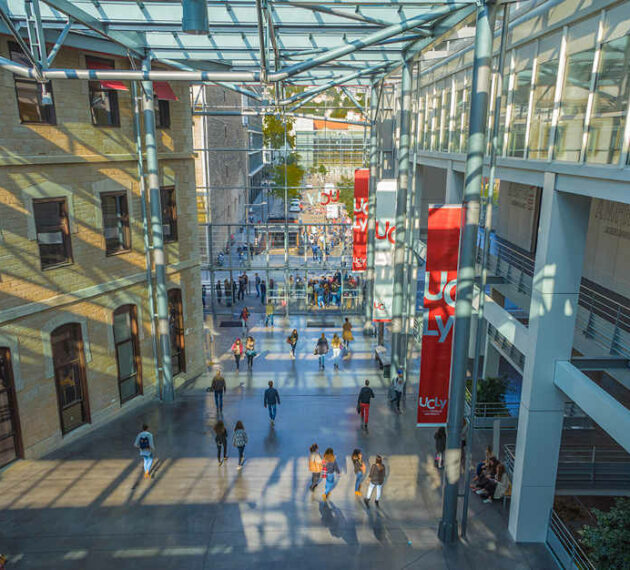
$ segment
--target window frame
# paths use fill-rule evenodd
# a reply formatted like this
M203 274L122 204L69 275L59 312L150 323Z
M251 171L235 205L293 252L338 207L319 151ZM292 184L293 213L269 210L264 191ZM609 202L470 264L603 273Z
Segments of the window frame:
M14 88L16 96L16 103L20 120L20 124L50 125L54 127L57 123L56 118L56 113L52 83L50 80L45 83L52 99L52 105L43 105L41 102L41 95L37 81L14 75ZM17 83L32 85L36 85L37 106L39 109L40 116L45 117L44 120L37 121L27 120L24 119L20 105L19 88ZM22 50L16 42L8 41L9 57L11 61L17 61L12 57L13 53L21 54Z
M105 254L108 257L128 253L132 250L132 244L130 227L129 204L128 196L126 191L113 191L109 192L103 192L100 194L101 200L101 211L103 223L103 234ZM106 225L105 212L103 206L104 198L112 198L120 197L124 198L124 205L125 211L123 217L122 215L123 223L124 247L120 249L109 251L107 246ZM116 217L120 217L118 213Z
M137 314L138 314L136 305L132 304L127 304L119 307L112 313L112 330L114 342L114 350L116 358L117 368L117 381L121 406L136 397L143 394L142 369L139 333ZM135 374L121 378L120 362L118 355L118 346L131 341L135 366ZM120 341L116 341L115 326L115 316L121 314L126 313L129 315L130 323L130 337ZM128 397L123 399L121 384L131 378L135 375L136 393Z
M186 372L185 339L185 333L183 307L182 290L178 288L172 288L167 291L169 320L169 335L170 345L171 367L174 377L178 374ZM176 317L178 321L175 327L177 331L175 341L175 345L171 334L171 319ZM175 372L174 364L175 360L174 355L177 357L177 372ZM177 350L174 354L173 346L176 346ZM172 309L176 309L175 313Z
M12 356L11 348L7 346L0 346L0 362L4 355L6 366L7 375L6 379L8 383L5 387L7 393L7 397L9 409L9 421L11 422L13 431L10 435L3 439L13 438L15 458L6 463L0 463L0 468L4 467L21 458L23 458L24 454L21 430L19 410L16 394L15 377L13 369Z
M74 261L72 249L68 203L68 199L65 197L41 198L32 200L33 215L35 230L35 238L38 244L41 271L43 271L65 266L72 265ZM63 244L66 250L66 259L62 262L44 265L41 246L47 244L40 244L38 236L40 232L38 227L36 209L38 204L49 203L51 202L60 203L64 206L62 207L63 215L62 222L59 226L63 237Z
M84 346L81 323L77 322L71 322L56 327L51 333L50 338L54 380L57 394L57 403L62 437L84 425L91 423L91 418L88 393L86 363ZM79 383L81 390L81 397L80 401L82 417L81 423L69 429L65 429L63 413L62 394L58 370L74 362L78 365ZM63 334L67 331L71 331L70 334L73 342L77 343L76 350L79 358L60 361L57 361L55 347L57 343L55 337Z
M105 89L99 80L90 80L88 83L88 94L91 118L91 122L93 126L101 128L120 128L120 113L118 97L118 92L114 89ZM93 111L93 94L96 92L102 92L106 94L109 102L110 112L113 118L112 122L108 124L100 124L96 121L96 117ZM89 61L100 62L110 66L113 71L115 68L115 61L110 59L91 56L86 56L86 65L89 69Z
M169 225L170 231L168 238L163 230L163 239L164 243L173 243L178 242L178 233L177 204L176 189L174 185L168 186L160 186L160 198L162 218L162 227ZM166 204L165 195L168 195L168 204ZM164 217L167 213L169 214L168 220Z
M155 113L156 121L156 128L166 130L171 128L170 105L169 100L165 99L160 99L156 98L155 100L157 103L157 112Z

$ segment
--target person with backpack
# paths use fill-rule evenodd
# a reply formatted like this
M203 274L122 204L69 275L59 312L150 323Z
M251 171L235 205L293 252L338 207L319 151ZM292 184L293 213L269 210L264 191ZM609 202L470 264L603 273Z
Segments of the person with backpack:
M333 357L334 368L337 369L339 368L339 358L341 353L342 345L341 340L335 332L331 341Z
M257 354L255 350L255 340L252 336L248 336L246 340L245 348L245 352L247 359L248 368L250 371L253 367L253 362L254 358Z
M265 318L265 327L271 326L273 329L274 323L274 306L270 299L268 301L265 308L266 317Z
M265 391L264 396L264 407L268 408L271 425L273 426L275 423L277 404L280 404L280 399L278 391L273 387L273 381L268 381L268 387Z
M365 476L366 466L362 453L360 449L354 449L351 459L352 459L353 467L355 475L355 495L359 497L361 496L360 488L362 481Z
M140 456L143 458L144 478L146 479L150 478L150 473L153 463L155 447L154 446L154 439L152 433L148 431L148 424L142 424L142 430L136 437L134 443L134 447L138 448Z
M213 429L215 434L215 442L217 446L217 457L219 465L228 460L227 451L227 443L228 433L223 421L219 420L215 424ZM223 459L221 459L221 452L223 449Z
M210 391L214 392L215 407L218 413L218 414L222 414L223 404L223 396L226 391L226 383L224 378L220 369L217 370L214 376L210 387Z
M319 450L318 446L315 442L310 448L309 463L309 470L312 474L312 479L309 488L310 491L313 492L319 483L321 478L322 466L322 459Z
M444 427L440 426L434 434L435 444L436 450L435 463L438 469L442 469L444 465L444 454L446 447L446 431Z
M244 449L248 442L247 434L244 429L243 423L239 420L236 424L233 436L233 446L237 448L239 455L239 459L237 469L241 469L244 463Z
M371 399L375 397L373 390L369 386L369 380L365 379L365 385L361 389L358 396L357 407L357 412L361 418L361 429L365 429L366 433L368 430L368 426L370 403Z
M327 501L336 483L335 474L341 474L332 448L327 448L324 455L322 466L322 476L325 480L325 491L321 498L325 501Z
M287 343L290 344L290 354L293 359L295 359L295 352L299 336L297 330L293 329L292 333L287 338Z
M243 345L241 339L237 337L231 348L235 360L236 366L236 371L240 370L240 360L242 356L243 352Z
M314 352L314 354L318 356L319 360L319 369L325 369L325 356L329 350L328 342L323 332L318 340Z
M385 469L381 455L376 455L375 462L371 467L369 474L370 483L368 487L366 498L363 499L365 504L369 509L369 502L373 491L376 487L376 496L375 503L378 508L379 506L379 502L381 497L382 489L385 477Z

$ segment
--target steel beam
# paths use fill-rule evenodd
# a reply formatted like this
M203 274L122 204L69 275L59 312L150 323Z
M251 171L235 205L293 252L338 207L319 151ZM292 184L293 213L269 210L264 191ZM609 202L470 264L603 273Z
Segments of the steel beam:
M460 243L459 266L457 276L457 291L451 372L451 382L447 426L446 471L442 519L439 526L438 536L446 543L455 542L458 537L457 513L461 466L461 431L464 412L465 385L468 359L468 352L473 305L475 270L475 251L479 222L481 187L490 82L493 30L496 5L483 2L478 6L476 26L468 142L463 203L465 210L465 222Z
M391 329L392 333L391 350L391 379L396 378L398 368L403 367L405 361L406 345L404 341L404 299L406 291L406 279L405 254L407 229L406 222L408 216L407 205L410 159L409 155L410 147L410 134L412 75L412 65L408 62L404 62L402 69L400 104L400 138L398 156L398 182L397 187L394 262L393 272L394 276Z
M153 260L155 268L156 282L156 303L160 352L160 359L162 367L162 399L167 402L174 402L174 389L170 348L169 325L169 313L163 231L161 201L158 165L153 86L152 81L142 81L142 105L144 120L147 172L151 221L151 231L153 242ZM150 61L147 57L143 62L143 71L148 72L150 68Z
M69 17L68 21L59 35L53 47L48 55L47 62L47 67L51 66L54 60L60 49L63 45L66 38L72 27L72 21Z
M602 371L608 369L625 369L630 368L630 359L614 356L603 357L575 357L571 358L570 363L578 369L582 371Z
M370 173L369 180L367 232L366 263L366 285L365 289L366 293L365 308L365 328L372 329L373 309L374 261L375 255L374 250L375 240L376 188L378 172L378 140L377 125L378 107L380 100L380 93L382 93L382 88L377 92L375 83L373 83L370 94L370 148L369 163Z

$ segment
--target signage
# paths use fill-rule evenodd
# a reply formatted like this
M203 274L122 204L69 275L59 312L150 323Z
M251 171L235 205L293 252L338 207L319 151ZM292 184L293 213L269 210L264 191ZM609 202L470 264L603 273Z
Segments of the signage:
M417 426L438 426L445 425L447 420L455 313L460 236L464 211L462 205L436 205L429 207L425 282L424 295L424 310L417 420Z
M397 180L382 180L377 183L376 192L375 252L375 265L373 307L373 320L379 322L387 322L392 320L392 309L394 278L394 257Z
M328 204L326 207L326 218L329 219L337 219L339 216L339 204Z
M327 183L321 193L320 205L325 206L332 203L337 203L339 200L339 192L337 188L332 183Z
M361 272L366 270L367 266L367 236L369 185L369 169L355 169L354 190L354 210L353 233L353 245L352 268L352 272Z

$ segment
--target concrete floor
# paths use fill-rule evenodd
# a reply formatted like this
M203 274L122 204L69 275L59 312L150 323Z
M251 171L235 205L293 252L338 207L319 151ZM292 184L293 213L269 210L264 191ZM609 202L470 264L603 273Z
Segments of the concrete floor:
M290 321L301 333L297 361L288 359L288 323L266 330L259 326L261 315L252 316L259 353L252 372L235 373L232 358L226 351L239 329L218 328L217 347L229 386L223 413L231 435L235 420L242 420L249 435L245 468L237 472L234 452L225 466L218 466L210 427L216 419L212 394L205 393L211 377L203 376L181 389L173 406L153 402L120 418L47 458L17 462L0 474L0 551L10 554L8 568L87 569L266 569L376 568L399 569L556 568L544 545L514 545L507 532L507 513L500 504L485 505L472 496L467 540L445 548L435 536L441 511L441 474L433 466L433 429L417 430L413 405L401 416L391 413L385 402L385 385L371 357L372 341L357 333L352 355L336 373L331 363L320 373L312 350L320 329L305 327L304 317ZM358 446L372 459L377 452L385 456L388 472L380 508L366 509L354 495L350 454ZM344 472L327 505L308 491L307 449L315 440L322 449L332 445ZM151 425L161 463L153 480L142 480L140 462L132 443L142 421ZM357 392L364 379L369 377L377 395L371 411L369 435L362 433L355 409ZM263 389L270 378L276 382L282 399L275 428L271 427L262 404Z

